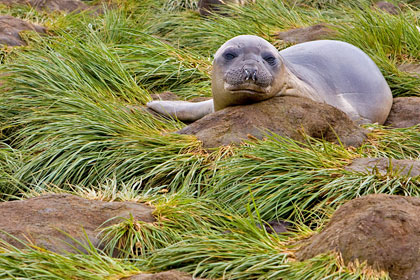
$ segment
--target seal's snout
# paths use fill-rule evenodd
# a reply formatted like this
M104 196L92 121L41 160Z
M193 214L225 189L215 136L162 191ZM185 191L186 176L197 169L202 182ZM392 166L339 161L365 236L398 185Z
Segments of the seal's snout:
M257 82L257 74L258 70L257 67L253 66L245 66L243 70L245 75L245 80L247 81L251 79L255 82L256 80Z

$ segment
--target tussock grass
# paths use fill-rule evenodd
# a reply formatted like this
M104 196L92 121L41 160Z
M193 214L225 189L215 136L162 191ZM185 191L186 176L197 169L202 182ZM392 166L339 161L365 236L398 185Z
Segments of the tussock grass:
M198 5L198 0L167 0L164 6L165 9L170 11L188 9L197 9Z
M153 213L157 221L153 223L146 223L129 219L121 223L105 228L102 232L101 238L106 247L103 249L111 254L117 254L121 257L128 258L134 258L140 256L146 256L157 250L182 241L184 237L195 232L202 232L203 229L212 229L220 232L225 230L224 225L236 216L232 213L227 211L222 207L211 201L200 199L191 198L187 196L181 196L178 194L169 196L153 201L149 201L155 209Z
M419 79L408 74L401 72L397 69L396 65L405 62L410 62L419 63L420 59L420 33L416 26L419 26L418 14L413 10L409 10L398 16L391 15L386 13L367 8L363 10L352 10L348 9L347 12L350 16L349 20L346 24L339 27L340 39L357 46L367 53L376 63L381 70L390 85L394 96L402 96L419 95L420 89Z
M240 34L255 34L265 38L280 48L288 46L275 38L278 31L326 22L338 30L340 39L360 47L377 63L392 88L394 96L419 95L419 79L397 70L398 63L419 62L418 10L408 7L400 17L371 10L361 1L285 1L263 0L241 7L232 6L227 9L229 16L199 17L192 1L116 1L114 7L97 16L87 13L67 15L40 13L22 8L4 11L48 26L50 31L47 37L30 36L30 46L5 51L0 69L1 95L0 190L4 199L14 195L29 197L51 191L74 193L81 196L109 200L147 202L155 207L156 222L151 224L130 219L104 229L102 237L107 256L92 249L89 255L57 255L39 248L15 249L3 243L0 248L0 278L23 279L119 279L142 270L157 271L176 268L202 276L229 279L388 279L386 275L374 272L364 264L345 265L337 255L324 255L302 262L294 260L295 242L319 231L338 206L350 199L372 193L383 193L419 196L419 178L404 177L393 170L384 175L348 171L344 168L356 157L383 157L401 159L419 159L420 127L393 130L373 125L367 144L355 149L311 139L301 143L273 135L262 141L247 142L242 146L223 148L208 154L194 137L171 133L185 126L181 122L154 117L142 108L152 94L171 90L183 99L210 95L210 76L212 55L227 39ZM269 234L259 225L277 219L290 221L294 226L287 234ZM119 255L124 261L108 256Z
M362 147L361 152L364 156L377 157L386 157L398 159L420 159L420 126L416 126L411 128L387 129L377 128L372 131L369 138L369 141Z
M20 150L14 149L5 143L0 143L0 199L5 200L9 199L12 195L16 194L23 186L19 182L13 175L21 166L23 162L23 156Z
M60 255L44 249L33 247L28 247L24 249L18 249L9 244L1 242L0 257L0 278L3 279L95 279L118 279L141 273L141 271L132 264L111 258L92 248L87 248L90 254L76 254Z
M340 258L334 254L318 256L303 262L297 261L294 256L296 237L308 234L307 229L287 234L268 234L265 230L258 227L256 221L252 219L239 219L232 220L224 226L230 230L222 232L206 231L192 235L177 243L156 251L149 260L150 269L163 270L178 268L198 276L220 279L327 279L389 279L385 273L376 272L365 265L345 266Z
M300 143L280 137L274 136L263 142L250 143L248 147L244 147L234 156L218 163L216 170L216 175L212 178L214 186L207 194L214 199L233 207L241 213L245 213L247 203L254 199L263 220L273 220L280 217L293 220L300 215L309 218L315 212L323 216L325 208L336 207L347 200L371 193L379 193L400 194L418 196L420 182L416 179L390 174L384 177L377 174L361 174L345 170L345 166L349 164L353 158L360 157L358 153L330 143L317 141L305 143ZM375 156L391 156L400 153L404 144L398 144L401 136L397 134L393 139L387 139L388 147L384 142L383 148L376 151ZM416 153L418 152L410 147L407 149Z
M263 0L256 3L238 7L233 5L223 11L231 16L226 17L215 14L211 17L206 19L201 18L198 14L193 12L175 13L168 17L165 13L155 25L151 26L148 32L156 34L175 45L197 52L206 56L212 56L219 47L227 40L235 36L243 34L251 34L260 36L271 42L275 41L274 35L276 31L289 28L313 24L325 20L325 16L319 11L314 9L309 10L305 10L290 6L282 1Z
M180 124L174 121L162 121L141 110L129 110L131 105L140 105L150 100L149 92L136 82L135 74L126 69L134 66L132 62L127 62L128 58L121 54L122 48L108 46L100 40L95 32L88 27L91 36L83 42L62 33L59 39L45 42L45 46L27 53L21 53L7 68L10 75L4 78L6 83L11 88L1 97L6 107L1 116L2 122L7 123L9 138L13 147L29 147L26 151L31 157L16 174L17 178L23 182L40 186L51 183L58 185L69 184L95 184L114 177L125 182L134 178L138 178L151 186L184 184L185 177L192 176L202 168L199 163L206 160L200 153L188 152L198 149L199 143L191 137L165 133L162 131L173 131L180 128ZM148 68L153 69L165 64L171 56L167 54L160 60L156 57ZM164 74L154 77L154 83L164 84L167 78ZM125 52L136 55L133 48ZM173 65L172 70L178 72L178 65ZM154 53L159 54L163 49L157 49ZM136 48L146 50L145 45ZM147 70L139 63L140 69ZM142 71L142 77L148 76ZM146 168L150 172L147 176ZM144 84L148 83L145 77Z

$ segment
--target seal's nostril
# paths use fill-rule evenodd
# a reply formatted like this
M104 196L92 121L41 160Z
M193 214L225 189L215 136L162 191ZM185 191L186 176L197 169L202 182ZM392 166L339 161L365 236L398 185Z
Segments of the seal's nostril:
M257 75L257 70L255 70L252 75L252 80L255 81L257 80L257 76L256 73Z
M251 75L251 73L246 69L244 70L245 74L245 80L249 80L249 79Z

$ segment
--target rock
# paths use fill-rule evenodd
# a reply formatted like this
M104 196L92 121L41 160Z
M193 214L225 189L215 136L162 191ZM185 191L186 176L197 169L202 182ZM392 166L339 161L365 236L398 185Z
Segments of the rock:
M8 6L23 5L28 5L35 8L39 10L59 11L70 12L88 10L92 9L92 7L87 5L79 0L21 0L0 0L0 4L4 4Z
M67 242L81 249L74 241L63 232L80 241L86 243L85 231L89 239L95 247L99 246L100 241L97 236L100 230L104 227L120 222L121 219L109 219L117 217L129 218L130 214L137 220L148 222L154 222L155 220L152 214L153 209L143 204L131 202L108 202L84 199L70 194L51 194L19 201L10 201L0 203L0 216L3 217L0 221L0 229L24 241L28 241L46 249L59 253L75 251ZM22 244L6 234L0 233L0 238L19 248L24 248Z
M142 274L136 275L129 277L123 278L120 280L192 280L194 279L199 280L202 278L194 278L190 275L189 274L174 270L163 272L152 274Z
M168 100L172 101L179 100L179 97L175 94L171 92L167 91L159 94L151 94L151 95L152 100Z
M277 37L285 42L294 44L323 39L327 39L336 36L337 32L329 27L329 25L322 23L313 26L302 28L297 28L282 32L277 33Z
M419 78L420 78L420 64L416 64L406 63L397 66L398 70L403 71L401 72L406 72L410 74Z
M45 33L46 29L41 26L35 25L14 17L6 15L0 15L0 45L16 46L27 45L22 39L19 34L20 32L25 31L34 31L40 33Z
M345 146L359 146L366 139L365 131L348 118L346 114L339 110L327 104L318 103L306 98L286 96L276 97L261 102L253 104L229 107L206 116L177 132L180 134L185 134L196 135L197 138L202 141L205 148L211 148L226 145L239 143L243 140L248 139L248 134L255 138L262 139L265 135L264 129L299 141L304 141L303 132L312 137L319 138L323 138L329 141L337 142L337 134Z
M373 5L373 8L376 9L381 10L388 13L392 15L396 15L400 14L401 10L398 7L391 3L384 1L379 1Z
M394 98L392 107L389 115L384 125L389 126L392 128L403 128L410 127L415 125L420 124L420 97L397 97L399 98Z
M289 222L281 221L268 221L270 222L263 223L263 226L266 231L271 234L276 233L283 233L288 231L288 229L287 228L292 226ZM261 223L260 225L258 222L257 227L261 228Z
M378 173L382 175L386 175L388 173L388 169L392 169L393 173L395 172L402 176L406 176L413 177L420 176L420 160L400 160L385 158L357 158L352 161L352 163L345 168L346 170L359 172L370 173ZM391 166L389 165L391 161Z
M361 262L365 261L378 270L388 271L393 280L418 280L420 276L420 214L420 198L380 194L376 194L355 199L343 205L337 210L324 230L308 239L305 244L296 254L298 260L304 260L329 251L336 251L340 253L346 263L353 262L357 259Z
M199 96L201 97L195 97L187 101L194 102L199 102L206 101L213 98L211 97Z
M200 15L204 16L208 16L212 13L216 13L223 14L221 11L221 6L228 4L236 4L243 5L247 3L248 2L255 2L255 0L201 0L198 2L198 6Z

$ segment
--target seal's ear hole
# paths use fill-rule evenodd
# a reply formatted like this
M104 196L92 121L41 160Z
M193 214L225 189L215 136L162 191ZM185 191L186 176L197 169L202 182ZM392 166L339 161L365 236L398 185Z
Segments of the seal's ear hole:
M232 60L238 56L235 52L229 51L228 51L224 53L223 56L226 60Z

